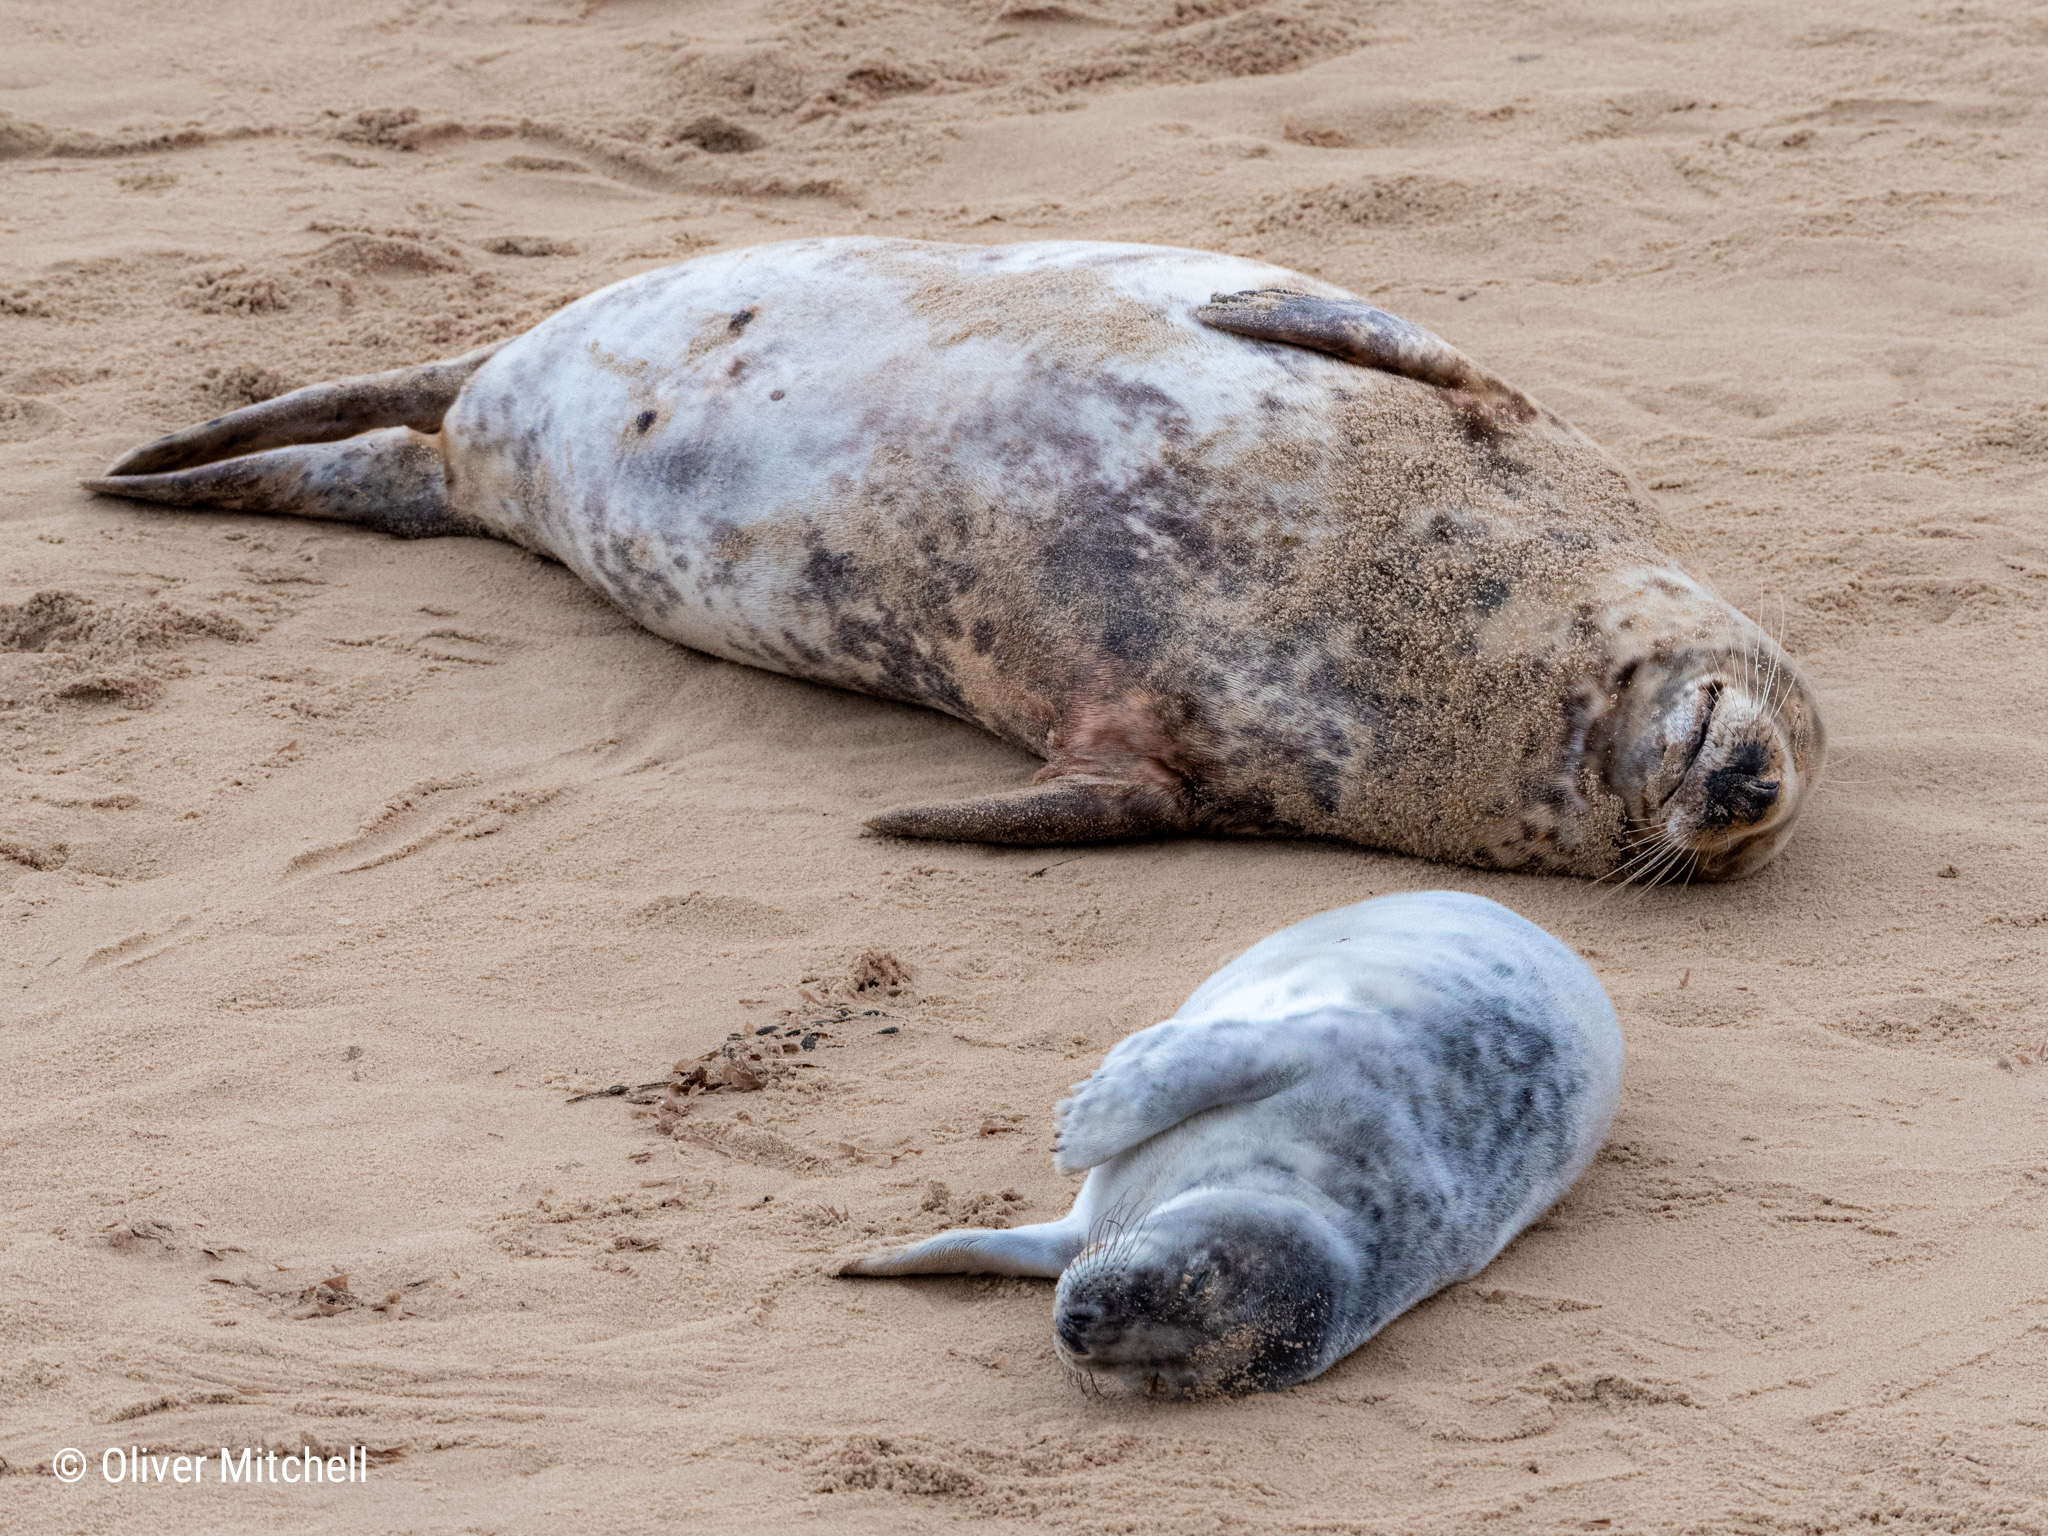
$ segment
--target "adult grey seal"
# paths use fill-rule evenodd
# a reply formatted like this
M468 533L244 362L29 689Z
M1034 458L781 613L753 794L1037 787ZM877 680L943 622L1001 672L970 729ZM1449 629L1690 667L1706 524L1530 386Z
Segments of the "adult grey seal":
M1143 1392L1200 1393L1279 1389L1318 1375L1422 1298L1477 1273L1570 1187L1603 1142L1618 1100L1624 1047L1612 1005L1587 965L1543 930L1485 898L1442 891L1385 897L1317 916L1262 941L1204 983L1173 1018L1126 1038L1058 1110L1057 1162L1063 1171L1091 1170L1069 1214L1058 1222L1005 1230L957 1230L847 1265L841 1273L876 1276L964 1272L1057 1277L1055 1347L1069 1368Z
M1035 844L1190 831L1319 835L1479 865L1649 879L1738 875L1768 860L1787 834L1823 758L1822 728L1807 690L1772 639L1657 550L1657 522L1619 470L1581 434L1429 333L1315 279L1240 257L1081 241L985 248L878 239L820 239L725 252L631 278L570 306L519 338L447 362L315 386L173 434L128 455L91 489L172 504L331 517L402 535L493 534L563 562L653 632L720 657L943 710L1048 759L1031 788L883 813L870 826L899 835Z

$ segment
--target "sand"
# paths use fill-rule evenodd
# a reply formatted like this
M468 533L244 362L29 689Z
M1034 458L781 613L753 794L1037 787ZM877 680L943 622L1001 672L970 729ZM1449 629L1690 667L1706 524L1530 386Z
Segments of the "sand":
M0 1526L9 1531L2048 1531L2048 878L2048 380L2046 12L2039 4L1440 4L1214 0L613 4L552 0L11 4L0 15L0 773ZM880 807L1023 782L1035 764L957 722L708 660L640 633L561 569L482 540L399 542L328 524L154 512L74 488L138 440L293 385L445 355L517 330L596 285L708 249L849 231L975 241L1072 236L1195 244L1283 262L1378 296L1572 417L1650 486L1706 574L1803 659L1833 728L1833 764L1785 856L1746 884L1621 896L1317 844L1174 841L1048 853L864 840L859 821ZM1084 1396L1056 1364L1045 1282L832 1280L849 1248L966 1219L1047 1220L1071 1197L1047 1152L1052 1105L1122 1034L1167 1015L1226 956L1317 909L1432 885L1495 896L1588 954L1619 1006L1632 1057L1614 1138L1576 1192L1478 1279L1426 1303L1315 1383L1238 1403L1143 1404ZM106 1485L101 1451L368 1446L367 1483L305 1488ZM665 1135L654 1105L580 1091L653 1082L743 1030L826 1018L823 1037L758 1092L701 1096ZM66 1446L91 1461L76 1487L48 1474Z

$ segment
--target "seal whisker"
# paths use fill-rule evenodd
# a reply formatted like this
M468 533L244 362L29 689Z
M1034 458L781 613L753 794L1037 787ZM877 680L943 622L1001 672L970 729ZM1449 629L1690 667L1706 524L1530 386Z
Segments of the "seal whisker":
M1700 864L1701 854L1697 848L1690 851L1688 868L1683 884L1689 885Z
M1629 871L1616 880L1609 876L1603 876L1601 883L1595 885L1593 899L1596 905L1604 905L1630 888L1634 879L1634 872L1638 866L1633 865L1628 867ZM1614 883L1606 884L1611 878Z
M1670 852L1674 845L1669 836L1668 820L1659 820L1634 835L1633 841L1626 845L1627 859L1614 870L1592 882L1596 887L1610 880L1615 882L1608 893L1610 897L1625 889Z
M1098 1266L1113 1266L1136 1241L1144 1225L1143 1217L1134 1222L1128 1218L1142 1195L1137 1191L1127 1191L1099 1215L1091 1225L1088 1236L1082 1248L1070 1262L1069 1269L1085 1261Z
M1082 1393L1099 1397L1104 1395L1093 1373L1060 1359L1062 1369L1070 1384Z
M1593 904L1600 906L1606 905L1632 886L1636 876L1654 854L1654 849L1651 854L1643 855L1620 869L1600 878L1594 885Z
M1646 899L1651 889L1665 882L1669 872L1676 862L1685 855L1688 850L1682 842L1666 844L1661 850L1657 850L1653 859L1647 867L1632 877L1632 883L1639 888L1640 893L1638 900Z
M1620 838L1625 847L1638 848L1668 836L1670 816L1664 815L1635 822L1625 828Z
M1664 860L1649 874L1644 877L1641 883L1645 894L1654 887L1673 883L1676 877L1675 872L1679 865L1689 856L1696 856L1695 852L1681 843L1672 847Z
M1775 717L1783 701L1775 696L1776 686L1783 674L1788 696L1793 680L1783 667L1786 654L1783 645L1786 611L1782 593L1779 599L1780 612L1779 631L1773 639L1773 648L1769 657L1770 666L1760 691L1762 696L1760 706L1768 717Z
M1657 883L1663 868L1682 850L1678 845L1665 844L1647 854L1633 869L1623 884L1623 890L1632 886L1649 886Z
M1661 820L1623 835L1619 843L1625 851L1632 852L1665 841L1669 834L1668 822Z

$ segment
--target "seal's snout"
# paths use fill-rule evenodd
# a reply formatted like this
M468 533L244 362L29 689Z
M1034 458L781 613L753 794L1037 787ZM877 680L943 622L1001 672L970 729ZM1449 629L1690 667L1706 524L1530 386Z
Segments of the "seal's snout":
M1069 1300L1058 1308L1055 1327L1058 1338L1067 1353L1078 1358L1085 1358L1089 1353L1088 1346L1091 1334L1104 1317L1104 1309L1099 1305L1088 1301Z
M1351 1270L1335 1232L1322 1217L1284 1197L1251 1197L1240 1191L1209 1191L1183 1196L1151 1212L1141 1230L1083 1251L1062 1275L1056 1299L1055 1330L1057 1353L1071 1369L1142 1395L1196 1395L1275 1390L1312 1376L1333 1358L1329 1328L1351 1283Z
M1606 765L1607 784L1621 797L1629 820L1617 871L1627 883L1726 878L1751 873L1770 859L1787 838L1821 766L1825 740L1813 699L1785 657L1772 652L1694 650L1636 664L1617 691Z
M1700 821L1705 830L1720 831L1761 822L1779 802L1782 783L1780 778L1770 777L1772 753L1761 741L1745 741L1729 752L1722 765L1708 771L1704 776Z

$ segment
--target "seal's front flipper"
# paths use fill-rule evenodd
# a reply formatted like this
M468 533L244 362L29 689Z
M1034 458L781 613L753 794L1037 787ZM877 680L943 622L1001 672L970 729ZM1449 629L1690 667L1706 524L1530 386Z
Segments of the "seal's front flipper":
M1258 1101L1305 1080L1338 1043L1299 1021L1279 1036L1266 1023L1225 1016L1202 1019L1171 1019L1131 1035L1112 1049L1100 1068L1055 1109L1055 1165L1062 1174L1093 1168L1209 1108Z
M884 1277L929 1274L986 1274L1057 1278L1085 1244L1086 1230L1072 1215L1062 1221L1005 1230L955 1229L905 1247L849 1261L838 1270L840 1275Z
M1537 407L1525 394L1479 366L1431 332L1360 299L1333 299L1274 288L1214 295L1209 303L1196 309L1197 318L1212 327L1261 340L1297 345L1325 352L1349 362L1404 376L1425 384L1471 394L1525 422L1537 415Z
M978 799L895 809L871 818L865 825L878 834L952 841L1037 846L1119 840L1187 831L1192 825L1187 806L1174 791L1159 786L1074 779L1055 779L1021 790Z
M439 438L395 426L342 441L281 448L165 473L112 475L82 482L89 490L175 506L291 514L359 524L404 538L487 532L481 525L452 512Z

